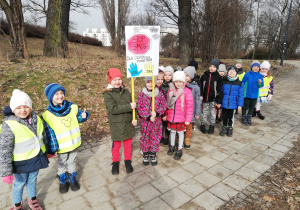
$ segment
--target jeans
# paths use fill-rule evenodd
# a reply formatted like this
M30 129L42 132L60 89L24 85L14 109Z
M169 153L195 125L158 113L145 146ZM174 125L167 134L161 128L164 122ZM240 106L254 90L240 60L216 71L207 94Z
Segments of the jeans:
M22 200L23 190L26 184L27 196L29 198L31 198L36 196L36 183L39 170L28 173L23 173L17 174L19 173L14 174L15 179L13 185L13 204L20 203Z

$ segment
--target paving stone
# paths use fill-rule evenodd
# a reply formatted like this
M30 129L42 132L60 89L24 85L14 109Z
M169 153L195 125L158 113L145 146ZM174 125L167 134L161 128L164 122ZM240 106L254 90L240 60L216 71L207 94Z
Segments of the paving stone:
M248 145L235 140L234 140L232 141L228 143L227 142L227 146L229 146L237 149L241 149L245 147L246 146Z
M91 207L96 207L112 199L112 194L104 187L102 187L95 190L88 192L83 195Z
M143 172L139 172L137 173L136 173L132 175L125 178L125 180L129 183L135 188L139 187L148 183L153 180L149 177Z
M241 153L249 156L253 158L254 158L260 154L260 152L256 150L252 149L251 148L247 146L248 147L246 147L239 151L239 153Z
M111 200L116 210L121 209L119 210L127 209L132 209L137 207L142 204L141 203L139 200L137 200L133 194L134 193L127 193L125 194Z
M84 180L88 178L98 176L102 176L102 171L101 171L99 166L98 165L94 165L92 166L84 167L84 170L81 170L80 177L81 180Z
M290 141L288 141L283 139L280 140L276 143L287 147L291 148L295 145Z
M51 206L55 206L63 202L62 201L62 200L60 196L58 191L50 191L52 192L48 192L44 194L39 195L39 197L41 200L40 204L44 206L51 207Z
M235 175L231 175L224 180L223 179L222 183L227 185L239 191L240 191L245 188L252 183L248 180L244 179L241 177L234 174Z
M204 186L208 187L208 188L212 186L221 181L221 179L205 171L204 172L194 177L194 179L200 183Z
M260 152L264 152L267 148L268 150L268 146L266 145L265 145L255 142L251 143L249 146L250 148Z
M226 178L228 176L233 173L233 171L222 166L218 164L214 166L209 169L208 168L208 172L222 179Z
M209 168L217 164L219 161L213 159L207 156L204 156L196 160L196 162L208 168Z
M171 190L160 196L161 199L163 200L171 206L176 209L177 208L181 206L185 203L189 201L192 198L177 188L175 188Z
M255 142L268 146L270 146L274 144L274 141L273 141L269 139L261 138L255 141Z
M114 210L114 208L111 202L106 202L104 203L103 203L97 206L92 208L94 210L103 210L101 209L106 210Z
M148 168L144 170L144 173L147 174L150 178L154 180L158 178L167 174L168 173L168 169L167 171L164 167L163 169L159 164L157 166L153 167L149 166Z
M222 149L222 151L226 154L231 155L238 151L239 149L234 148L229 146L226 144L221 146L218 148Z
M291 149L287 147L279 144L273 144L270 148L280 152L286 153L287 152Z
M149 184L147 184L137 189L133 190L133 192L139 200L143 203L145 203L155 198L156 197L158 197L161 193L157 190L151 185Z
M263 163L270 166L274 165L279 159L277 158L271 157L267 155L262 154L258 156L253 160L255 160L259 162Z
M9 193L12 188L10 187L13 185L10 185L1 181L0 186L0 194L2 197L2 194Z
M51 178L53 179L49 179L46 181L39 181L38 179L37 184L37 194L42 194L52 191L57 190L59 187L59 183L57 178Z
M185 193L194 198L201 193L207 189L206 187L205 187L201 184L195 180L193 179L191 179L178 186L178 188L184 192Z
M153 186L159 190L160 190L160 192L164 193L177 186L178 186L178 183L169 177L168 176L164 176L150 183L153 185Z
M73 198L81 195L86 193L87 192L85 188L84 188L80 182L79 181L80 187L81 185L80 190L76 191L71 191L73 190L69 189L68 193L62 194L61 195L65 201L69 200Z
M217 150L216 151L210 152L207 156L212 158L218 161L222 161L230 156L226 154Z
M242 167L243 165L243 163L237 161L230 158L228 158L223 161L219 163L222 166L229 169L234 171Z
M132 190L133 188L129 183L124 180L116 182L115 182L107 185L108 189L116 196L118 196L122 194L126 193Z
M182 183L189 179L193 177L193 176L194 175L189 172L181 168L179 168L177 169L167 175L176 181L176 182L181 183Z
M196 203L200 206L208 210L212 209L216 209L220 206L224 204L224 201L223 201L211 193L207 191L198 196L194 199L192 201Z
M258 172L262 174L263 173L269 169L270 167L270 166L263 163L259 162L255 160L250 161L247 165L246 163L245 167L246 167L253 170Z
M192 201L190 201L186 203L185 204L178 208L176 209L179 210L196 210L194 209L199 210L205 210L205 208L199 206L199 205Z
M235 190L228 186L223 184L223 182L222 184L221 182L217 184L208 190L211 192L211 193L220 198L223 200L227 201L231 198L237 195L238 193L239 192Z
M253 158L247 155L240 153L238 153L238 152L230 156L230 158L243 164L245 164L252 160Z
M179 161L180 164L185 165L195 160L196 158L186 153L189 151L185 152L187 150L183 150L183 154L180 160Z
M88 188L89 191L91 191L98 188L103 186L107 184L107 179L106 179L101 175L97 175L99 176L94 176L89 178L82 181L84 185Z
M235 174L240 176L247 180L251 181L251 182L258 178L261 174L257 172L246 167L243 167L241 168L234 173Z
M193 163L190 163L186 165L183 166L184 169L188 171L194 175L197 175L204 171L207 168L203 166L201 166L197 163L195 162L191 162Z
M285 153L281 152L271 149L267 149L263 154L273 157L275 157L279 159L283 157L285 155L283 154Z
M215 150L216 147L211 145L211 144L208 143L204 143L200 145L200 149L204 150L206 152L211 152L211 151Z
M74 197L73 199L63 202L58 205L58 208L62 210L71 209L87 209L89 208L85 201L82 197Z
M86 149L84 150L80 152L79 151L77 156L81 158L80 159L92 156L93 154L92 150L90 149Z
M156 198L149 202L142 205L142 209L147 210L167 210L172 208L168 205L168 204L158 197L159 198Z
M9 200L9 196L5 194L3 194L2 196L1 194L0 204L0 208L3 209L8 209L10 208L5 208L5 207L9 206L12 207L10 205L12 204L10 200L10 202L8 202Z

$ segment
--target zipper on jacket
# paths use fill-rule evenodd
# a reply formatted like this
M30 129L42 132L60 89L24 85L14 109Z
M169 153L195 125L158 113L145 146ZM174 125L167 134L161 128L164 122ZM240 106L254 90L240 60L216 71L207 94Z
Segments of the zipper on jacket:
M206 101L208 101L209 91L210 87L211 77L212 73L210 73L209 81L208 88L207 97Z
M176 105L177 101L175 101L174 108L173 116L172 123L174 123L175 113Z
M228 100L228 108L229 110L229 106L230 96L231 94L232 82L230 84L230 88Z

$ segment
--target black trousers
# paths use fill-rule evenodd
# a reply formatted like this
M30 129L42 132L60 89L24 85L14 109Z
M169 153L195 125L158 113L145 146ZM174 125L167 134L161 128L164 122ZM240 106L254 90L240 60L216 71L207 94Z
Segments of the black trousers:
M242 109L242 114L243 116L247 115L251 115L252 117L253 111L254 111L257 100L257 97L256 99L244 98L244 105ZM248 114L247 112L248 109Z
M233 121L234 113L235 109L228 109L222 108L222 114L223 126L231 126L233 125Z

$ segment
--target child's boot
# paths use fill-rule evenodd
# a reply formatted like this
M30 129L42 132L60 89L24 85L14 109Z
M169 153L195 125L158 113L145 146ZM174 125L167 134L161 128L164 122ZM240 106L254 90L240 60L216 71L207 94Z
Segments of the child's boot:
M174 156L175 161L176 160L179 160L181 158L182 154L182 148L181 150L177 150Z
M223 136L227 134L227 126L223 126L222 129L219 134L221 136Z
M126 172L129 173L133 172L133 168L131 164L131 160L125 160L124 163L125 161Z
M185 138L184 143L184 148L188 150L190 149L190 139L189 138Z
M169 142L169 138L164 138L163 145L164 146L168 146Z
M29 207L31 210L43 210L43 209L38 202L41 200L39 199L37 199L36 196L30 199L29 198L27 199Z
M157 165L158 162L156 156L156 152L150 152L151 164L153 166Z
M253 117L255 117L258 111L255 109L254 110L252 116Z
M149 152L143 152L143 163L145 166L149 165Z
M160 144L162 146L164 142L164 137L161 137Z
M227 136L230 137L232 137L233 133L233 129L232 126L228 126L227 132Z
M200 125L200 130L204 135L207 131L205 125Z
M261 114L260 109L258 112L257 110L257 116L260 118L258 119L264 120L266 118Z
M175 148L175 146L171 146L170 144L168 152L166 153L170 156L172 156L174 152Z
M58 178L60 183L59 190L60 193L63 194L68 192L69 186L67 173L62 173L64 174L57 175L57 179Z
M71 175L69 172L68 177L68 179L70 183L71 190L74 191L78 191L80 189L80 185L78 183L76 179L77 172L73 172Z
M113 162L112 165L112 174L115 175L119 174L119 162Z
M207 133L209 134L213 134L214 132L214 127L215 126L211 125L210 124L209 129Z
M253 117L251 115L247 115L247 125L252 125L251 117Z
M24 203L22 202L18 203L17 203L12 206L9 210L23 210L22 204Z
M244 115L242 118L242 125L244 125L244 126L248 125L247 115Z

